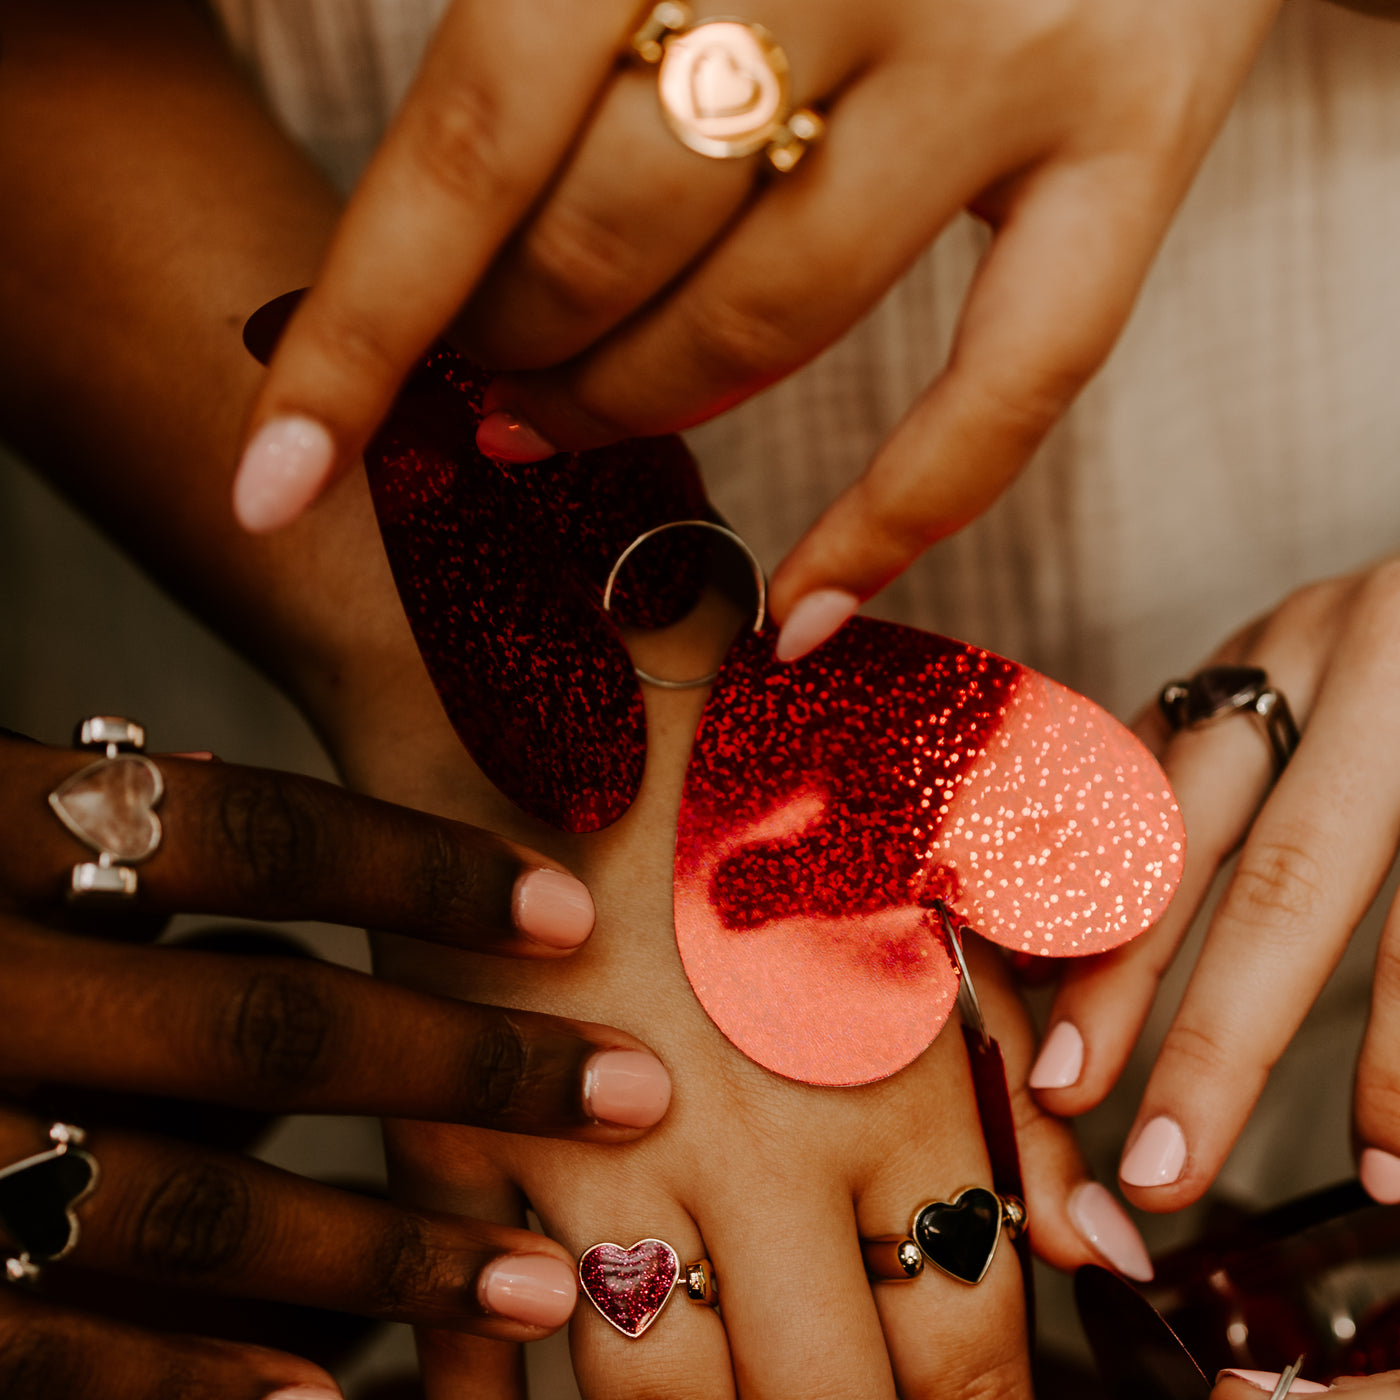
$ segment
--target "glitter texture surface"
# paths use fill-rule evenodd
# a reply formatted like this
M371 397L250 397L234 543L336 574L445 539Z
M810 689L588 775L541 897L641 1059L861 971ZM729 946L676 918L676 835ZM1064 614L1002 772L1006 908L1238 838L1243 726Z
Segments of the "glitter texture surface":
M481 397L492 376L452 350L438 345L411 376L364 458L388 559L419 650L453 727L484 773L525 812L570 832L594 831L620 818L636 795L645 761L646 729L639 684L614 625L601 610L602 584L617 557L638 534L662 522L704 515L708 509L693 460L678 437L644 439L528 465L500 464L475 448ZM690 532L676 531L630 563L615 599L614 616L633 625L660 626L683 615L699 595L705 554ZM254 313L243 334L250 350L265 362L301 294L292 292Z
M861 1084L896 1072L931 1043L952 1010L958 979L931 907L940 898L962 924L1009 948L1059 956L1103 951L1141 933L1164 908L1179 878L1184 839L1179 815L1157 764L1135 738L1092 703L1012 662L941 637L858 618L810 656L785 666L773 660L774 633L737 642L715 684L699 727L682 799L675 866L675 924L682 961L700 1002L724 1034L751 1059L783 1075L815 1084Z
M680 1261L675 1251L666 1242L646 1238L627 1249L612 1243L599 1243L585 1252L579 1261L579 1279L585 1294L606 1320L627 1336L637 1338L648 1328L660 1313L680 1275Z

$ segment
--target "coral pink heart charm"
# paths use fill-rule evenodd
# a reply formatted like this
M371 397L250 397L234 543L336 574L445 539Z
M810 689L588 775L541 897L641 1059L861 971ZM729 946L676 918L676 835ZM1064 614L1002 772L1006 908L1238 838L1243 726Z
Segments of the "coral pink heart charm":
M684 970L708 1015L733 1044L764 1068L813 1085L853 1085L883 1078L908 1064L934 1040L953 1008L959 980L935 909L1013 952L1058 957L1096 954L1128 942L1161 916L1181 876L1183 823L1161 769L1134 736L1094 704L1022 666L960 642L868 619L855 619L809 657L787 665L776 663L772 631L736 642L711 691L690 758L678 824L674 893L675 931Z
M674 1249L663 1241L647 1238L626 1249L614 1243L600 1243L587 1250L579 1261L579 1278L583 1290L598 1311L614 1328L631 1338L639 1337L651 1326L667 1301L680 1276L680 1260Z

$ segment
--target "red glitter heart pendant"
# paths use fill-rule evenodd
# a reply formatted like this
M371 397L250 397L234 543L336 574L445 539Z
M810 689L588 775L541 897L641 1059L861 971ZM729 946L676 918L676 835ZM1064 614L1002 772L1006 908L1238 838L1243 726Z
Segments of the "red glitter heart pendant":
M614 561L638 534L666 521L699 517L708 510L693 459L678 437L643 439L525 466L497 462L476 449L475 435L490 374L439 344L411 376L365 454L366 470L388 560L421 655L457 735L491 782L529 814L569 832L596 831L621 817L636 796L645 762L646 726L639 685L616 628L601 610L602 586ZM695 602L703 576L704 549L677 534L641 561L614 602L614 612L626 624L654 627L676 620ZM245 344L265 364L301 294L283 295L256 312L244 327Z
M817 1085L851 1085L886 1077L910 1062L935 1038L952 1009L959 980L933 907L940 900L958 924L1016 951L1060 957L1099 953L1129 940L1161 916L1179 880L1185 843L1181 817L1159 766L1136 738L1096 705L1022 666L955 641L890 624L856 618L811 656L785 666L775 661L773 632L736 642L713 688L698 729L682 799L676 848L674 908L678 949L695 993L719 1029L753 1061L788 1077Z
M648 1238L626 1249L613 1243L600 1243L587 1250L579 1261L579 1279L584 1292L602 1316L616 1329L629 1337L638 1338L651 1326L667 1301L680 1275L680 1260L674 1249L663 1241Z

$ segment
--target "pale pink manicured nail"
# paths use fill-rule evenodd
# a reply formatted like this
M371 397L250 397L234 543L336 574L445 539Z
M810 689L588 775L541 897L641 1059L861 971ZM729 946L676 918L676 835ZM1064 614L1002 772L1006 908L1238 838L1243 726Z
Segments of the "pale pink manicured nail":
M805 656L830 638L852 615L859 605L859 600L847 591L835 589L819 589L801 599L781 628L775 650L776 658L782 662L790 662Z
M494 1261L485 1268L479 1278L478 1295L482 1305L491 1314L525 1324L554 1329L566 1322L574 1309L577 1296L577 1285L573 1269L557 1259L543 1255L515 1254Z
M559 450L527 423L506 410L499 409L486 415L477 429L476 444L485 455L500 460L516 463L527 463L539 461L557 454Z
M597 1121L625 1127L652 1127L664 1116L670 1101L671 1085L668 1073L659 1060L647 1052L624 1050L600 1051L589 1060L584 1073L583 1092L586 1111Z
M342 1391L330 1387L301 1385L276 1391L267 1396L264 1400L343 1400Z
M317 495L331 473L335 452L333 440L325 426L308 417L291 416L275 418L262 426L248 445L238 468L233 487L234 514L245 529L253 533L265 533L281 528L296 519Z
M1122 1160L1119 1174L1122 1181L1130 1185L1141 1187L1161 1186L1173 1183L1178 1179L1185 1164L1187 1153L1186 1141L1179 1125L1170 1117L1160 1116L1149 1121Z
M1217 1383L1224 1378L1236 1378L1267 1393L1275 1391L1281 1379L1281 1373L1230 1368L1220 1371L1215 1379ZM1328 1386L1298 1378L1292 1382L1289 1395L1316 1393L1324 1393L1328 1391Z
M1073 1191L1068 1202L1068 1212L1078 1231L1115 1270L1131 1279L1143 1282L1150 1281L1154 1275L1152 1264L1141 1236L1127 1213L1107 1189L1097 1182L1084 1182Z
M1361 1154L1359 1165L1359 1177L1364 1189L1376 1202L1389 1205L1400 1203L1400 1158L1386 1151L1368 1147Z
M557 948L575 948L591 934L595 919L595 911L590 892L582 882L564 872L537 868L525 874L516 883L513 899L513 917L516 927L535 941Z
M1084 1043L1081 1034L1070 1021L1060 1021L1050 1032L1032 1069L1028 1082L1032 1089L1041 1089L1069 1087L1077 1082L1082 1069L1084 1057Z

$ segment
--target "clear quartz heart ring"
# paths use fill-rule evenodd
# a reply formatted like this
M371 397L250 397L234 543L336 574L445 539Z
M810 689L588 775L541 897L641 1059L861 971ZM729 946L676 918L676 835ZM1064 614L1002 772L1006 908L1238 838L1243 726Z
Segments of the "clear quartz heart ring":
M74 837L97 854L97 860L74 864L66 897L72 902L131 900L138 890L138 876L134 866L154 856L162 840L162 827L155 810L165 792L160 770L144 755L145 731L139 723L114 716L95 716L82 721L77 728L75 747L103 752L103 757L65 778L48 796L49 807Z

